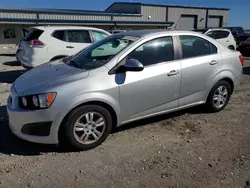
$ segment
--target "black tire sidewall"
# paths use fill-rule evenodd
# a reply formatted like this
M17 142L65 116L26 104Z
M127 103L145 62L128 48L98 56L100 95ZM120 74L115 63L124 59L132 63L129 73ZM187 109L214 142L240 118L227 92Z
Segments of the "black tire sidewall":
M72 148L82 150L88 150L96 147L105 141L112 129L112 119L110 114L108 110L103 107L96 105L85 105L87 106L82 106L72 111L66 119L63 124L63 131L61 136L60 134L61 139L63 139L63 143ZM106 125L106 129L105 129L104 133L100 139L94 143L86 145L80 143L75 139L74 134L74 125L77 120L84 114L88 112L97 112L101 114L104 117Z
M216 84L213 87L210 92L208 97L207 104L210 110L210 111L214 112L218 112L222 110L226 107L229 102L231 96L232 90L230 84L226 81L222 80L220 81ZM227 88L228 92L228 97L226 103L220 108L215 107L213 100L214 95L215 91L221 86L225 86Z

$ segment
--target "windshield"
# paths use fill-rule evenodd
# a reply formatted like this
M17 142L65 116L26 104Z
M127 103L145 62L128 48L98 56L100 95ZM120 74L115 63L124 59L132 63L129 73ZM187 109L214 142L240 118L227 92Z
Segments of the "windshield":
M86 70L94 69L100 67L104 65L108 62L110 58L114 57L116 55L125 48L138 39L138 37L134 37L121 35L116 35L118 36L112 36L98 42L94 44L82 51L73 56L64 59L63 61L69 65L72 66Z

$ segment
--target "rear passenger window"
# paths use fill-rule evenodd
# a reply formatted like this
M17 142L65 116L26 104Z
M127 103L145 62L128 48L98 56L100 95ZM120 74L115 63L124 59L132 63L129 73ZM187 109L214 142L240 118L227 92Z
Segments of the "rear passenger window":
M212 54L217 53L217 49L215 45L204 39L196 36L182 35L183 36L179 36L181 44L183 58L187 58L203 56Z
M53 37L60 40L65 41L65 38L64 31L62 30L58 31L55 31L53 35Z
M91 43L91 40L90 36L89 31L85 30L69 30L68 33L68 42L79 43Z
M129 54L127 58L130 59L135 59L139 61L145 66L147 66L159 63L170 61L174 60L174 53L173 46L172 37L165 37L163 38L159 38L145 43L139 47Z
M96 31L92 31L93 35L95 41L98 41L103 39L107 37L108 35L104 33Z

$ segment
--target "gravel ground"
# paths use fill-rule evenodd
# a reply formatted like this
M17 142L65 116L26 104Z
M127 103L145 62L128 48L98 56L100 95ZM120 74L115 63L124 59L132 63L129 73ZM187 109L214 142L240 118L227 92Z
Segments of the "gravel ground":
M6 103L9 87L18 76L25 72L10 54L0 57L0 182L0 187L100 187L104 188L143 187L157 188L164 187L198 187L211 188L220 187L233 188L244 187L250 178L250 118L249 114L250 108L250 59L245 62L244 74L240 90L235 92L229 105L224 111L214 114L205 113L201 108L195 108L133 123L122 127L111 134L104 144L93 150L82 152L69 152L54 146L32 144L18 139L10 133L6 111Z

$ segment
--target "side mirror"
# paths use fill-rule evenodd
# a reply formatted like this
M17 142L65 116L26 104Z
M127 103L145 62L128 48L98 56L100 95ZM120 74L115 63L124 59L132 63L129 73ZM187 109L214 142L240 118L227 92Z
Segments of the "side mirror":
M125 63L121 68L125 71L129 71L136 72L142 71L144 68L143 64L139 61L135 59L127 59Z
M138 72L143 70L144 68L143 64L139 61L135 59L127 59L123 65L117 65L112 69L109 71L109 75L120 73L123 73L129 71L134 72Z

